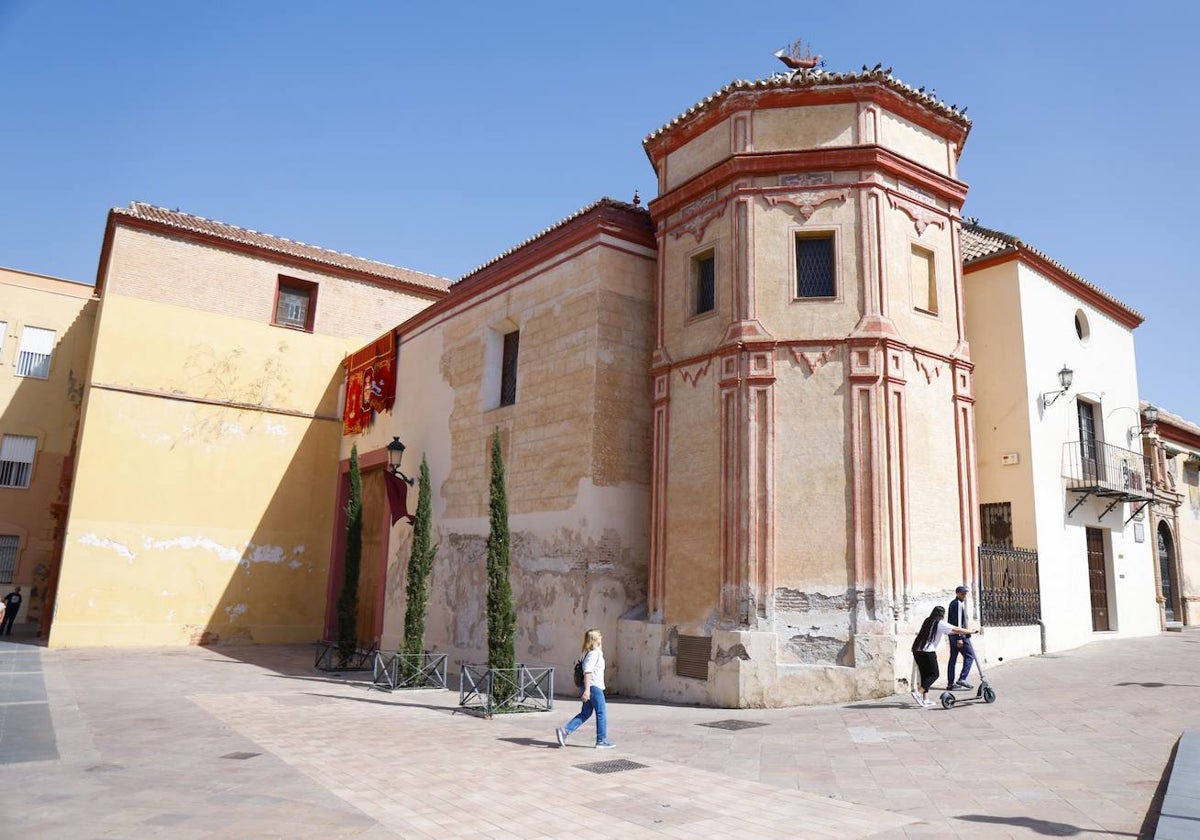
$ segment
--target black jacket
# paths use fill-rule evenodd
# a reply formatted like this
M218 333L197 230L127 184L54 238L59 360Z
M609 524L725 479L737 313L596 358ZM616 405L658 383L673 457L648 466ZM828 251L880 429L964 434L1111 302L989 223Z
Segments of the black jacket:
M947 620L950 624L961 628L966 629L967 625L966 604L955 597L950 603L947 609Z

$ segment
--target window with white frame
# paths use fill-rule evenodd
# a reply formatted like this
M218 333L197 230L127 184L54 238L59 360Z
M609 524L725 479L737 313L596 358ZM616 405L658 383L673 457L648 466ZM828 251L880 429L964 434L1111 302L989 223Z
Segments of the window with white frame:
M32 468L38 438L31 436L11 435L5 434L0 441L0 487L29 488Z
M19 546L19 538L15 535L0 535L0 584L11 584L14 578Z
M0 321L0 364L3 364L3 350L7 333L7 328L8 324L4 321Z
M55 331L36 327L26 326L22 328L16 372L17 376L46 379L49 375L51 358L56 336Z

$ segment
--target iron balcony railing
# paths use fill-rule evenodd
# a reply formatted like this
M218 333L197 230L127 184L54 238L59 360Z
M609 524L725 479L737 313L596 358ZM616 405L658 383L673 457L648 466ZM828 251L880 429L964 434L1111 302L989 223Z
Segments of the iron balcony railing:
M1109 444L1101 441L1084 440L1065 443L1063 451L1063 476L1067 481L1067 489L1103 496L1115 496L1124 501L1148 500L1151 496L1151 486L1147 477L1149 473L1148 466L1142 453Z
M980 620L982 626L1020 626L1036 624L1041 617L1040 602L1040 585L1038 571L1038 554L1036 550L990 545L981 545L978 550L980 570Z

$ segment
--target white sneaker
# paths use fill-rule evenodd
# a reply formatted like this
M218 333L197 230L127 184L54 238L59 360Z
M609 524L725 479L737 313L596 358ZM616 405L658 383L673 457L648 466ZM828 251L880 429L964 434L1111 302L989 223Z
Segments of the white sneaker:
M924 702L919 692L914 690L910 693L914 700L918 705L924 705Z
M934 708L937 704L935 701L927 699L922 701L922 705L926 708Z

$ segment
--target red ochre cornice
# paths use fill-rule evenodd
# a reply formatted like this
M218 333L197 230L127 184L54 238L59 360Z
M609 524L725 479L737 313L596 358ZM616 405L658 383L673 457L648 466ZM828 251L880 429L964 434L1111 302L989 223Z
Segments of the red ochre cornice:
M861 170L870 169L881 171L924 189L955 206L962 206L969 187L961 181L941 175L878 145L784 152L755 152L735 154L681 185L651 201L648 208L658 223L688 204L743 177L811 171ZM844 186L836 183L831 187Z
M1188 429L1175 425L1160 414L1156 427L1159 437L1164 440L1182 445L1200 451L1200 435Z
M595 208L498 258L462 278L452 286L447 296L418 313L399 326L401 338L427 323L502 284L547 263L592 240L607 236L653 251L647 258L656 259L657 242L648 213L642 210L634 211L611 205L601 204Z
M1049 279L1065 291L1077 297L1131 330L1142 324L1145 320L1142 316L1107 296L1091 285L1073 276L1049 260L1021 245L1017 245L963 265L964 276L977 271L1015 261L1021 262Z
M106 279L113 238L117 227L142 230L172 238L193 242L262 259L276 264L293 266L327 275L356 279L378 286L405 292L419 297L436 301L446 296L446 292L367 272L256 246L252 244L232 241L222 237L184 229L156 221L110 211L108 217L96 278L96 295L101 293Z
M957 145L960 152L971 126L942 117L895 91L874 83L794 89L752 90L734 91L678 124L665 127L645 141L644 148L657 173L662 160L669 154L734 114L757 110L869 102L877 105Z

